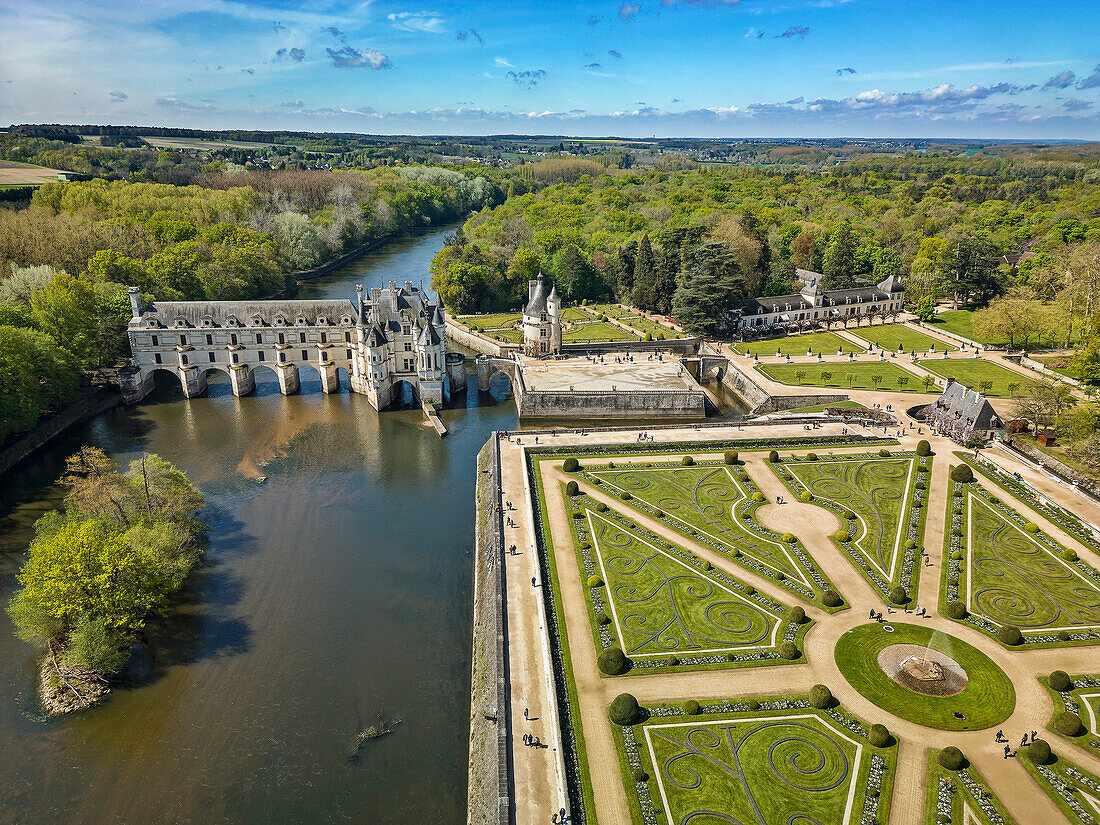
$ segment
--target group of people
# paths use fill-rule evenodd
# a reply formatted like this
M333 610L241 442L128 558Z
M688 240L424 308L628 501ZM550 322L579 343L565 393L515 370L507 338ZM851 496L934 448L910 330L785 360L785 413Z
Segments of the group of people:
M540 738L531 734L524 734L523 739L524 745L537 748L549 748L547 744L542 743Z
M1005 736L1002 730L998 730L995 736L995 741L999 744L1004 744L1004 759L1017 756L1017 752L1012 750L1008 740ZM1022 737L1020 743L1020 747L1025 747L1035 742L1037 736L1037 732L1033 730L1029 733L1025 733Z
M647 432L643 432L638 433L636 440L640 442L651 441L655 441L654 437Z

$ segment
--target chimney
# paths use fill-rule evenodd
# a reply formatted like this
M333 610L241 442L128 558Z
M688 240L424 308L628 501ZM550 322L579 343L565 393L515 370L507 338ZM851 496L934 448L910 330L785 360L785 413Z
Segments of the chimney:
M530 302L534 294L537 285L537 281L533 280L529 280L529 285L528 302Z
M407 292L411 292L413 287L413 285L411 281L407 280L405 283L405 289Z
M134 286L129 286L128 291L132 312L132 317L136 319L140 318L142 313L142 305L139 287Z

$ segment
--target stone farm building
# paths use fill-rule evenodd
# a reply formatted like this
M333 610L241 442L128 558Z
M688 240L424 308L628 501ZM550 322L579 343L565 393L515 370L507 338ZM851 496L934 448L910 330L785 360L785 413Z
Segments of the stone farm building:
M928 406L924 419L935 432L945 435L962 444L972 441L986 441L1004 436L1004 424L985 395L949 377L945 390L937 400Z
M857 324L864 319L891 318L901 312L904 299L904 288L897 277L890 276L876 284L836 290L822 290L820 286L823 276L819 273L798 269L798 280L801 285L801 292L794 294L750 299L743 303L736 329L742 338L771 335L809 329L841 322L846 327L851 320Z
M316 369L325 393L338 390L342 370L351 391L366 395L376 410L391 404L403 381L408 383L421 401L443 402L447 373L445 323L442 307L409 282L400 288L392 280L387 287L371 288L367 294L358 286L356 299L241 301L157 301L143 307L138 289L130 288L132 318L127 329L133 358L121 376L124 400L133 404L151 391L155 372L162 369L178 377L187 398L204 393L209 370L228 373L235 395L246 395L255 389L255 369L271 368L284 395L299 389L299 367Z

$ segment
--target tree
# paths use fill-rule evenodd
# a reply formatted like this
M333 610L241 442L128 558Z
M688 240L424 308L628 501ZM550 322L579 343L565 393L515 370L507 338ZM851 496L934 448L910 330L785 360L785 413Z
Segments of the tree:
M898 376L897 381L898 386L900 391L905 387L909 383L909 378L905 376Z
M656 265L649 236L645 234L639 245L633 273L632 300L634 305L643 309L652 310L656 302L655 280L656 276Z
M796 380L799 385L801 385L806 376L806 370L800 369L796 371Z
M575 302L596 297L603 292L603 286L589 261L576 245L570 244L555 254L554 269L557 281L566 298Z
M844 222L833 234L823 260L823 273L825 277L822 285L824 289L837 289L851 287L854 283L853 273L855 266L856 244L856 237L849 222Z
M828 386L830 381L833 377L833 373L830 371L824 370L820 372L820 377L823 385Z
M1029 299L1017 290L1010 294L993 300L987 308L979 310L973 316L974 329L987 340L1006 339L1010 349L1018 346L1026 350L1029 339L1036 336L1041 328L1042 306L1039 302Z
M744 284L736 262L725 247L716 243L704 243L692 250L687 259L673 301L672 310L679 323L693 333L705 335L718 335L731 327L735 321L739 303L745 297Z
M1071 389L1061 381L1049 378L1025 382L1019 393L1013 397L1016 415L1032 423L1036 430L1046 424L1051 422L1074 402Z
M881 374L874 374L869 378L874 385L877 390L879 384L881 384L883 377Z
M900 274L903 266L903 261L900 253L892 249L881 248L875 253L872 277L876 284L888 277Z
M0 440L33 426L42 412L74 398L79 390L79 370L71 354L61 349L49 334L8 326L0 326Z
M934 298L930 296L926 296L919 299L916 303L913 310L914 313L921 322L930 322L935 316L936 303Z
M850 373L846 373L847 385L849 389L850 389L855 378L856 377L854 373L848 372Z
M97 317L94 309L96 305L95 295L90 283L65 273L58 273L49 284L35 291L30 298L31 311L37 328L48 334L57 344L71 353L80 363L90 365L96 362Z

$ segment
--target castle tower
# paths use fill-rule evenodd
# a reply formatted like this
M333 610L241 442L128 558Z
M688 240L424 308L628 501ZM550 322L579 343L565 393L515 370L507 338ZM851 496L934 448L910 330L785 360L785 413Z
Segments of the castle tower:
M434 325L427 322L422 329L416 345L418 386L421 400L443 404L443 380L446 368L446 356L444 338L438 334Z
M551 323L547 304L548 299L544 289L541 272L537 281L530 281L528 302L522 313L522 325L524 336L524 353L532 357L541 357L550 353L551 337Z
M549 350L550 354L560 354L562 347L562 333L561 300L555 284L547 299L547 313L550 324L550 345Z

